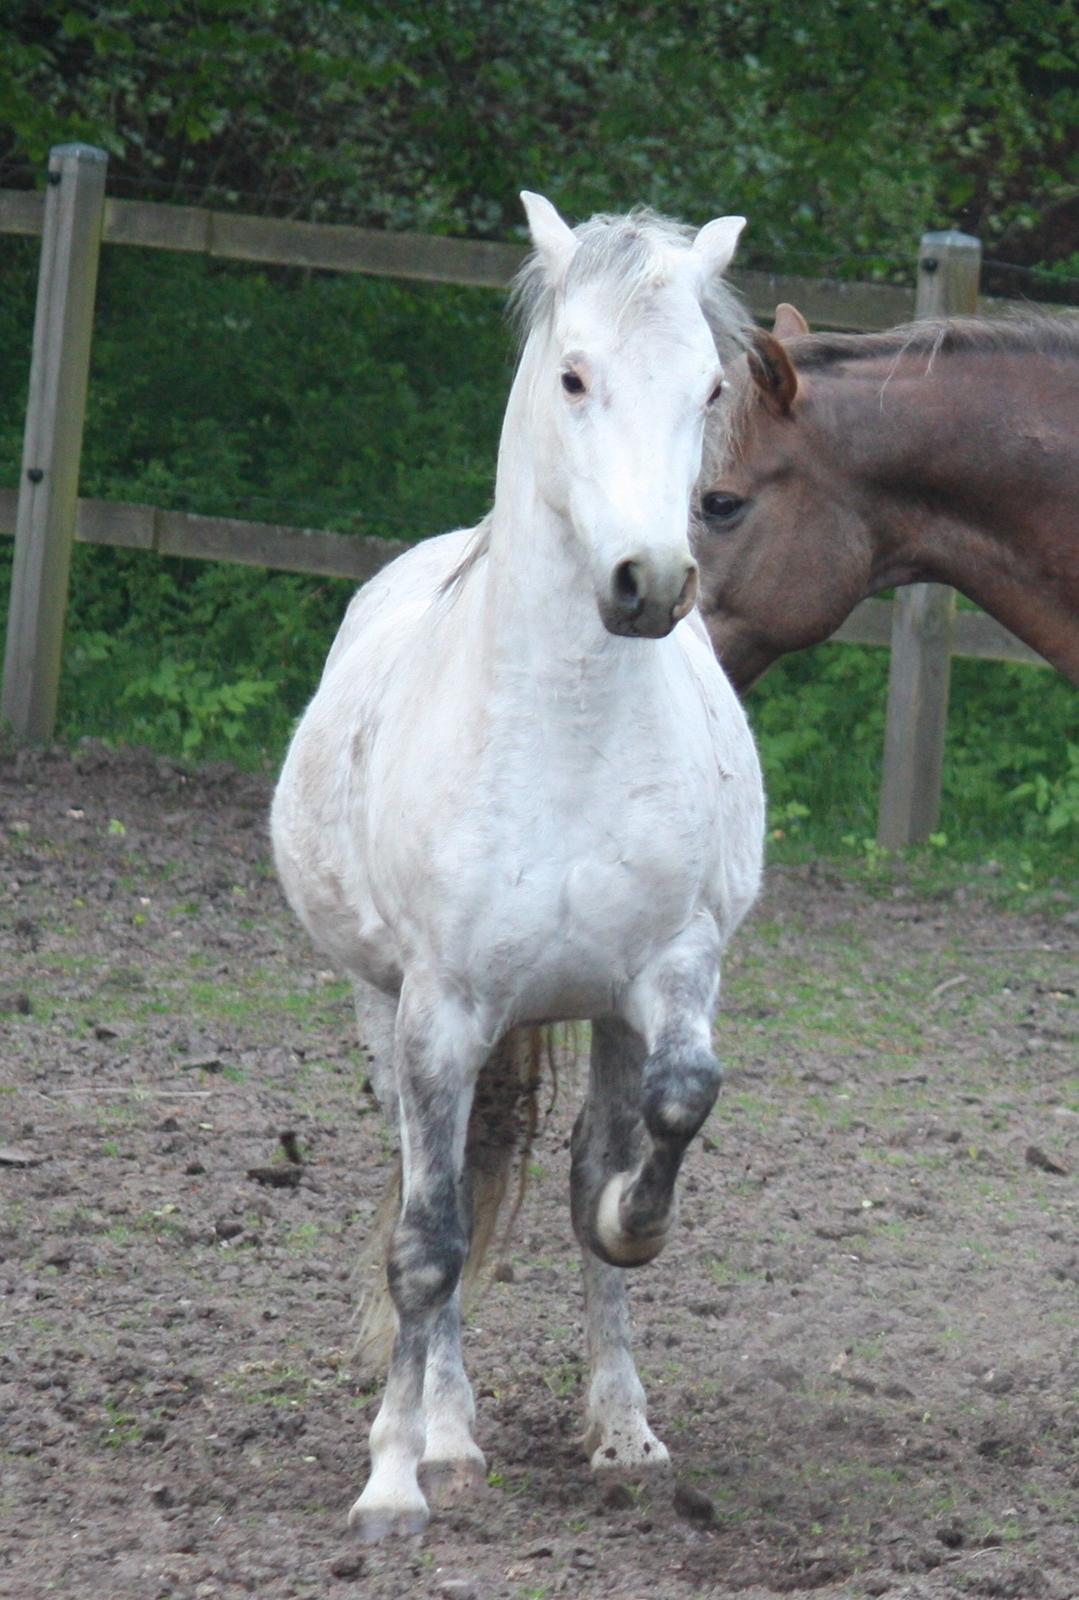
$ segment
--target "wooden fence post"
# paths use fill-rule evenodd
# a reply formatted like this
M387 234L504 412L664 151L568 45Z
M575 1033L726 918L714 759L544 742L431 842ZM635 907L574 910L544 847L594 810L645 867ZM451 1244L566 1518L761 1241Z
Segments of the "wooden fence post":
M86 400L93 315L103 221L107 154L93 146L74 144L54 147L50 154L16 530L16 539L0 713L20 740L43 742L51 736L54 726Z
M916 584L898 589L894 600L885 742L877 838L880 845L895 848L925 842L936 825L939 813L950 674L951 641L955 602L954 591L941 584ZM916 304L917 318L977 314L981 245L976 238L954 231L925 233L919 252Z

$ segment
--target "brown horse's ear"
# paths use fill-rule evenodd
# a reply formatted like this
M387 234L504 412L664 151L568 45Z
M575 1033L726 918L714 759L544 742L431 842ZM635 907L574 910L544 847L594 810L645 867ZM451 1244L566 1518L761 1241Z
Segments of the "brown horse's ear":
M790 303L780 303L776 308L772 333L776 339L783 340L799 337L809 333L809 325L802 313Z
M754 330L751 344L747 352L749 371L762 396L766 407L773 415L781 417L789 414L798 389L798 381L795 369L783 345L771 334L764 330Z

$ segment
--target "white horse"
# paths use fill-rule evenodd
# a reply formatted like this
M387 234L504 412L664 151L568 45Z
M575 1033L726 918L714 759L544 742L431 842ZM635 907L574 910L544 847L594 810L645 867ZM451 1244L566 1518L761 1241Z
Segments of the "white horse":
M388 567L355 596L288 754L273 806L277 868L291 903L315 941L353 977L377 1095L399 1130L403 1184L386 1269L397 1325L383 1402L370 1434L371 1474L349 1517L362 1539L421 1532L433 1500L483 1487L486 1463L472 1436L475 1404L460 1358L459 1280L469 1247L475 1141L468 1133L475 1089L497 1100L503 1080L491 1068L528 1026L569 1019L592 1019L591 1081L574 1134L571 1213L583 1255L591 1375L586 1436L594 1468L635 1472L668 1459L645 1417L645 1397L630 1354L623 1267L644 1263L661 1249L674 1217L674 1184L685 1149L713 1106L721 1072L711 1042L721 950L758 892L763 828L762 780L750 732L694 609L698 574L687 543L690 496L700 469L704 419L722 384L719 350L738 345L742 316L720 280L744 221L721 217L694 234L643 210L570 228L542 196L523 194L535 251L516 291L526 335L502 430L493 510L481 525L420 544Z

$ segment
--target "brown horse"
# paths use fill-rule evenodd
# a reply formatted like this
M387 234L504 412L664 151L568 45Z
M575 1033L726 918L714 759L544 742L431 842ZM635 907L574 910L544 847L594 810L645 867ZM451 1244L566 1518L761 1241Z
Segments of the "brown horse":
M827 639L862 599L891 586L931 580L950 584L993 615L1067 676L1079 683L1079 320L1053 319L998 323L969 319L927 321L872 335L811 334L800 312L780 305L772 334L759 330L711 429L693 544L701 569L701 608L716 652L736 687L744 690L780 655Z

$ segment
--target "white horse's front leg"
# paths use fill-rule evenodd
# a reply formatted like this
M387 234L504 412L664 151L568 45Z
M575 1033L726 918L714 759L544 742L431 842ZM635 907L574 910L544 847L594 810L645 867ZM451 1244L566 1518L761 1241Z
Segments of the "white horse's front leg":
M712 1048L711 1033L719 981L719 939L713 919L702 915L646 967L627 991L622 1012L628 1025L643 1039L647 1053L641 1068L639 1094L626 1114L637 1119L631 1133L620 1127L619 1137L610 1141L601 1164L593 1152L584 1162L574 1189L574 1219L578 1233L602 1259L615 1266L637 1266L652 1259L665 1244L676 1213L675 1182L687 1147L707 1117L718 1093L722 1070Z
M387 1277L397 1316L397 1329L383 1402L370 1434L372 1474L350 1513L350 1526L366 1541L423 1532L430 1514L417 1477L427 1438L424 1408L424 1386L432 1335L455 1293L468 1249L468 1220L462 1182L466 1133L475 1079L487 1051L477 1028L457 1005L406 983L398 1013L395 1042L395 1068L400 1105L402 1160L402 1209L389 1252Z

